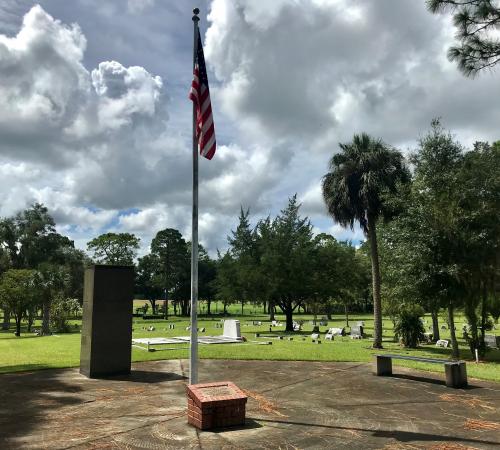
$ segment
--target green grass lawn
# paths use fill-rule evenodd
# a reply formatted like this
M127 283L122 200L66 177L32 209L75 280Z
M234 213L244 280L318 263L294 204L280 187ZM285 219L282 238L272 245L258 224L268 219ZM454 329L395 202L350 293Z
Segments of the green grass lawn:
M353 315L350 319L351 325L360 320L365 321L367 338L362 340L352 340L348 337L336 337L333 342L323 340L319 345L311 342L310 334L312 329L312 315L295 315L295 320L306 320L303 333L284 334L284 327L275 327L270 334L268 317L247 306L242 316L240 306L235 305L230 308L231 318L240 319L242 333L249 342L241 344L199 345L200 358L225 359L304 360L321 361L370 362L373 354L381 351L372 350L370 338L373 328L373 319L371 315ZM73 333L41 337L25 333L19 338L14 337L13 326L9 332L0 332L0 373L51 368L73 367L79 365L80 339L79 328ZM146 321L141 318L133 318L133 337L153 337L186 336L190 332L185 330L189 323L188 318L171 317L168 321ZM460 341L461 358L468 361L467 370L469 376L475 378L500 381L500 350L492 350L488 352L485 362L477 364L472 360L465 342ZM433 345L424 345L417 349L404 349L393 341L392 322L384 318L384 352L439 358L447 358L451 353L451 349L437 348ZM133 361L188 358L188 348L172 350L149 352L133 347L132 354ZM215 328L215 324L220 322L221 316L206 317L200 316L199 327L206 327L205 335L220 335L223 329ZM430 371L443 372L443 367L438 365L395 360L394 364ZM341 327L345 325L345 318L336 314L327 326L319 327L322 334L330 327ZM293 340L270 338L255 339L256 332L267 334L293 336ZM457 316L457 334L461 336L463 317ZM255 341L271 341L273 345L255 345ZM441 330L441 338L446 340L449 336L448 330ZM261 320L264 324L260 327L251 325L253 320ZM143 329L150 326L156 327L152 332ZM175 324L175 329L169 331L168 324ZM277 314L277 319L284 322L284 316ZM80 321L74 321L74 325L80 326ZM498 329L490 333L500 334ZM431 321L428 316L427 321L430 327ZM218 304L218 312L222 309Z

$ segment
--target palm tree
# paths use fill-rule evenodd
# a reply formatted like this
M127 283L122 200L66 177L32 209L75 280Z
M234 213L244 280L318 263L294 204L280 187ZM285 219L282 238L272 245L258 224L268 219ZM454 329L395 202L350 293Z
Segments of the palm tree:
M354 135L352 142L339 145L341 151L332 157L329 166L329 171L323 178L322 186L324 199L329 213L337 223L344 227L353 228L356 221L359 223L370 245L374 308L374 337L373 348L382 348L382 322L380 288L380 274L377 242L376 223L380 217L389 218L388 210L385 206L385 194L397 192L398 184L409 180L409 173L405 165L402 154L395 149L389 147L379 139L374 139L365 133Z

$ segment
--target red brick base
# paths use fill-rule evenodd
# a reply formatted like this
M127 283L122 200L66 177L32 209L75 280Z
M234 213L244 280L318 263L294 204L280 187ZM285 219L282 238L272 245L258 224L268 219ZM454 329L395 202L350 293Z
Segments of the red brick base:
M245 424L245 405L248 397L232 382L215 382L187 386L188 406L188 423L200 429L205 430L240 425Z

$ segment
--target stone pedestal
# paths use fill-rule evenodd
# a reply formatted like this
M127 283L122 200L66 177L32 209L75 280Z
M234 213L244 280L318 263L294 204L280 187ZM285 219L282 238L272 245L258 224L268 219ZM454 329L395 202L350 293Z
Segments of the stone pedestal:
M375 358L375 374L378 376L387 376L392 375L392 359L389 357L385 357L382 355L376 355Z
M216 428L221 428L245 424L245 407L247 400L247 396L233 382L219 382L190 385L187 386L188 405L188 423L200 429L205 430Z
M445 363L446 386L454 388L465 388L468 384L467 380L466 363L461 361L459 362L455 362Z
M134 282L134 269L130 266L95 265L85 270L80 366L80 372L91 379L113 375L130 373L131 361L132 317Z

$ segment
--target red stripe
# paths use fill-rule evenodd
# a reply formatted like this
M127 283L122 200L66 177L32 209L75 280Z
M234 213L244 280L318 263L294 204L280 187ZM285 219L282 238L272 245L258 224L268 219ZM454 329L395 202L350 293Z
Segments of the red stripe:
M208 86L200 84L195 77L198 77L198 68L195 66L194 76L189 94L189 99L194 102L196 109L196 137L198 141L199 150L201 155L210 160L214 155L216 150L215 131L213 120L210 96ZM211 124L204 133L202 131L204 124L211 122ZM202 110L204 103L206 103L205 109ZM213 142L210 144L211 138L214 138ZM209 144L210 148L205 147Z

